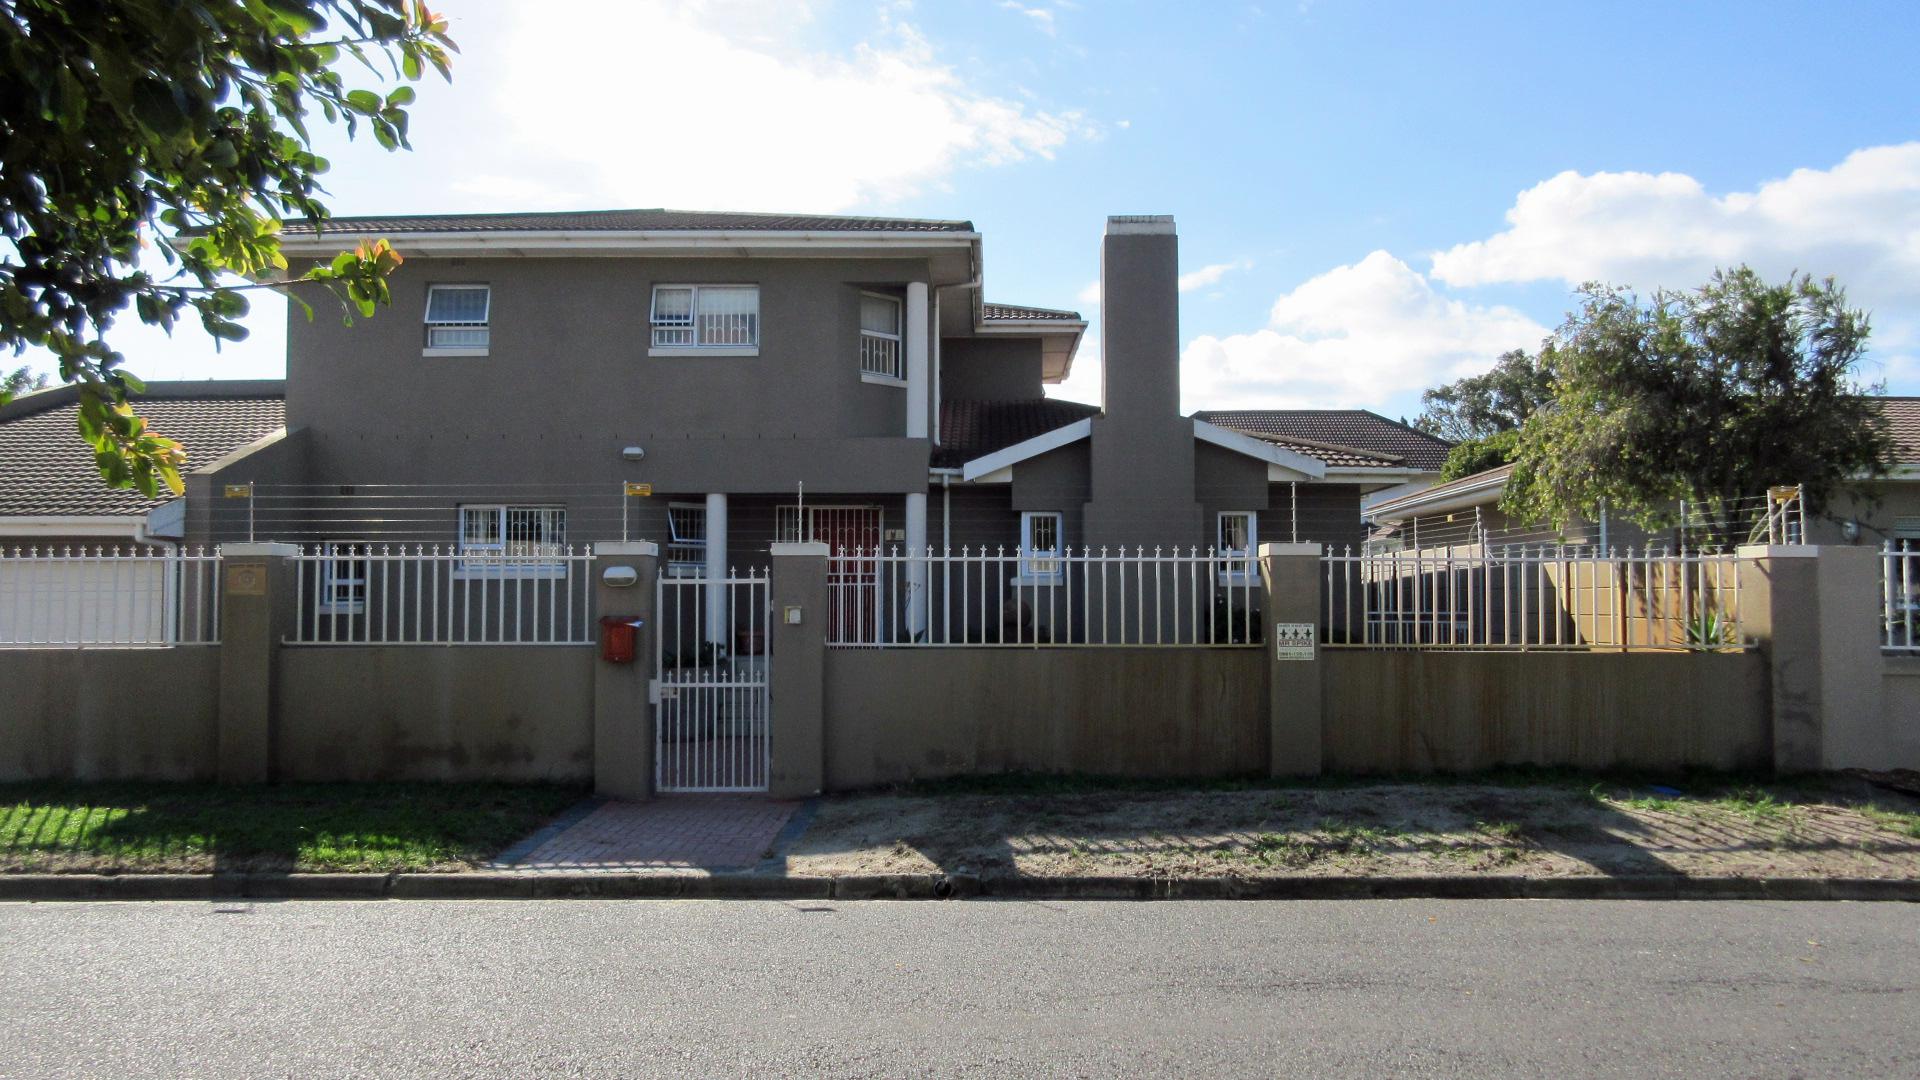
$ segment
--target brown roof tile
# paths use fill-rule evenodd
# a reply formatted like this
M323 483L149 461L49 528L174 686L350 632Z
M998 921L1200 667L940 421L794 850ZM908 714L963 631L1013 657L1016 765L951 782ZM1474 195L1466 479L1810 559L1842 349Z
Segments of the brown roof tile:
M619 231L758 231L809 232L973 232L970 221L767 213L687 211L657 209L638 209L520 213L393 215L332 218L322 224L323 232L397 234L427 232ZM288 222L283 231L290 236L314 236L315 226L304 221Z
M1439 471L1452 444L1368 410L1293 410L1210 410L1194 413L1196 418L1258 437L1279 436L1394 458L1405 466L1423 471Z
M969 461L1099 414L1099 407L1052 398L990 401L945 398L941 403L941 444L934 449L931 462L934 467L956 468Z

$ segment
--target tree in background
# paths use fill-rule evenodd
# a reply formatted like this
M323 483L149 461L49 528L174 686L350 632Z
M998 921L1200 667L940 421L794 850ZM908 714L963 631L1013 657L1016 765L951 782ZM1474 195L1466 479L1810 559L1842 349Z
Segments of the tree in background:
M1844 291L1830 278L1818 283L1805 274L1771 285L1745 266L1715 274L1705 286L1686 292L1657 291L1645 301L1628 290L1592 284L1581 289L1582 305L1557 332L1545 355L1553 376L1551 402L1524 423L1501 508L1523 520L1547 520L1560 527L1602 505L1650 525L1663 523L1677 499L1720 511L1775 484L1799 483L1812 513L1855 478L1880 474L1892 465L1892 442L1882 417L1855 376L1870 332L1867 313L1846 307Z
M161 485L180 491L181 446L146 428L125 400L143 388L105 339L116 317L130 305L140 321L168 329L191 314L217 342L244 338L248 302L234 277L265 278L287 270L277 239L283 218L326 219L319 181L328 164L313 153L308 124L314 112L354 137L363 124L383 148L404 148L412 88L403 84L384 94L348 83L348 73L376 81L416 81L429 66L448 77L452 44L443 18L410 0L0 0L0 295L0 346L43 346L56 356L60 380L80 386L80 427L108 484L155 494ZM369 315L389 299L385 280L400 258L384 241L362 246L300 276L332 288L351 314Z
M1536 359L1521 349L1502 353L1490 371L1423 392L1423 411L1413 424L1416 428L1457 443L1442 469L1441 480L1448 481L1511 462L1518 431L1528 418L1552 397L1551 377L1544 355Z
M49 380L45 374L36 374L28 366L22 366L0 378L0 404L18 395L46 388Z

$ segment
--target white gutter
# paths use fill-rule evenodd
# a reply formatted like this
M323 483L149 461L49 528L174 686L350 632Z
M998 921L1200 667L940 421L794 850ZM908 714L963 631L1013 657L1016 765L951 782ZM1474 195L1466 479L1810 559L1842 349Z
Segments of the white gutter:
M0 537L36 538L41 537L76 537L137 540L144 536L146 521L143 515L32 515L13 517L0 517Z
M1429 496L1418 494L1382 503L1368 511L1377 520L1398 520L1424 513L1446 512L1467 508L1485 503L1487 495L1502 491L1508 479L1507 474L1482 480L1471 485L1440 494Z

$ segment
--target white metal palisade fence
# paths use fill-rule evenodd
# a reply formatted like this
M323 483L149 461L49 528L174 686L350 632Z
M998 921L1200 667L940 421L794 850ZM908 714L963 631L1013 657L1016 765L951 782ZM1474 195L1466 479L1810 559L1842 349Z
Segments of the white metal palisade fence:
M1738 556L1732 554L1604 552L1592 548L1516 547L1488 551L1475 544L1466 548L1322 556L1324 643L1335 648L1431 648L1540 650L1649 649L1724 651L1748 647L1741 619Z
M131 647L219 643L219 555L217 550L97 546L0 548L0 647Z
M770 693L770 579L768 570L731 571L726 578L660 577L657 586L655 649L655 780L657 790L680 792L727 792L767 790L771 763Z
M1911 654L1920 654L1920 634L1915 633L1920 626L1920 547L1910 540L1888 541L1882 552L1883 650Z
M956 552L863 551L829 556L829 646L840 648L938 646L1015 647L1252 647L1261 643L1261 584L1257 556L1208 549L1114 548L1028 552L964 547Z
M590 548L548 544L524 553L476 553L451 546L419 544L324 544L301 548L292 560L297 568L296 623L287 643L302 645L583 645L594 643Z

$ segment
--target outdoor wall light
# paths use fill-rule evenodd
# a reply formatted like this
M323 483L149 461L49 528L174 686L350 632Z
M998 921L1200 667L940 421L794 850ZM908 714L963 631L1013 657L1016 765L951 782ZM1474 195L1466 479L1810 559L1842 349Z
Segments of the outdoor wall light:
M1846 542L1851 543L1860 539L1861 527L1857 519L1849 519L1841 523L1840 529L1842 537Z
M622 458L629 461L637 461L642 460L645 456L645 450L641 447L636 445L624 447L621 453Z

